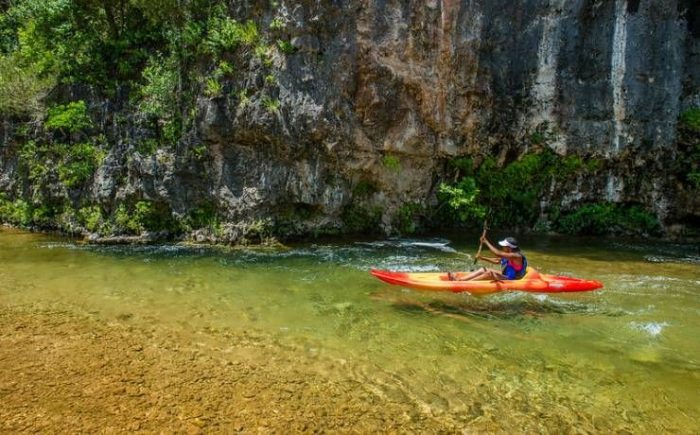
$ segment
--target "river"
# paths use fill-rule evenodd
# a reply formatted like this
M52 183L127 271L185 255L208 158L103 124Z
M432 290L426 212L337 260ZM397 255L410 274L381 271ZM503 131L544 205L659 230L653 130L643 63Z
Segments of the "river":
M605 284L603 290L577 294L546 295L511 292L479 297L463 294L421 292L383 284L368 273L370 268L417 271L468 269L476 247L477 234L469 237L318 242L271 249L169 245L147 246L92 246L68 239L4 229L0 231L0 310L57 311L89 316L95 322L175 337L186 345L196 339L201 353L219 351L228 334L249 334L266 343L288 365L298 363L307 375L332 379L335 375L360 384L377 407L394 403L445 428L517 431L606 431L695 433L700 425L700 408L697 403L700 386L700 256L697 245L610 239L532 237L521 240L531 266L543 272L600 280ZM0 396L10 397L10 393L0 385Z

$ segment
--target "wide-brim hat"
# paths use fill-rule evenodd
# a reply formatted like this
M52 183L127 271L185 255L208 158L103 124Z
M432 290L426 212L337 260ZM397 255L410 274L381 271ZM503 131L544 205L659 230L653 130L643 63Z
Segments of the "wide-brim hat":
M512 249L519 249L518 243L516 239L512 237L508 237L498 242L499 245L503 247L508 247Z

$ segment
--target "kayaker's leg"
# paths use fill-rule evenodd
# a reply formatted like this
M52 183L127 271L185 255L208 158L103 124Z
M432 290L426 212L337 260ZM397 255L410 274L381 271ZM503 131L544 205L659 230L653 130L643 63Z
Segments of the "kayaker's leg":
M500 281L505 280L508 278L506 276L500 273L493 270L489 270L489 275L488 279L492 281Z
M500 273L494 270L482 268L459 280L465 281L478 280L483 280L498 281L506 279L506 277Z
M483 267L465 276L457 278L458 277L454 277L455 280L466 281L473 280L480 276L484 274L487 270L487 269Z

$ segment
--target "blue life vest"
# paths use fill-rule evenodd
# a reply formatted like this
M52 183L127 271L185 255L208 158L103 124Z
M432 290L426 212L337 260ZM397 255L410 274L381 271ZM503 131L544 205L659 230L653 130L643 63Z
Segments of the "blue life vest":
M525 275L527 267L527 261L524 255L521 254L522 258L522 264L523 265L519 266L515 264L507 258L501 258L502 274L506 276L508 280L512 280L521 279Z

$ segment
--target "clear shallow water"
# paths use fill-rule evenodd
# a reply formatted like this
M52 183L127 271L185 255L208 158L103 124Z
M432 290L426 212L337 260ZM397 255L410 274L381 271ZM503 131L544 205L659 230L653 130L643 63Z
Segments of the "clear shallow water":
M90 313L107 322L119 322L186 335L199 331L252 330L269 337L284 352L298 352L318 359L312 370L358 380L384 400L413 403L421 413L468 427L528 430L555 430L572 427L587 431L606 430L696 432L700 424L700 411L697 405L700 377L700 259L697 246L613 241L546 239L523 240L530 264L542 271L601 280L606 288L597 292L566 295L536 295L505 293L479 298L464 294L424 293L387 285L368 275L369 267L415 271L460 270L473 264L470 257L459 252L473 253L475 236L462 242L443 239L392 240L302 245L278 250L239 250L180 246L110 247L85 246L68 240L0 229L0 305L55 306Z

